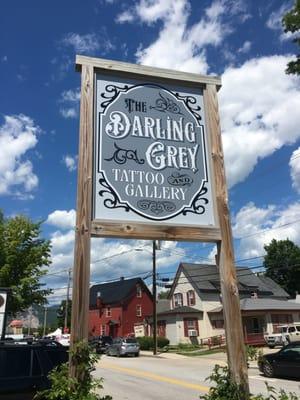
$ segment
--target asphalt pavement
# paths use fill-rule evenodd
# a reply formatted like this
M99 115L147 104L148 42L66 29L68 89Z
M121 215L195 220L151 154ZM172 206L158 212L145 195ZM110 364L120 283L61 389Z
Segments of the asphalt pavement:
M191 357L184 356L171 353L162 353L154 356L149 352L141 352L141 356L137 358L128 357L121 358L102 356L96 368L95 375L104 378L104 389L101 391L102 395L109 394L113 397L113 400L164 400L179 399L188 400L199 399L199 395L207 393L209 389L210 383L206 379L212 371L215 364L226 365L226 353L218 353L210 355ZM261 393L267 393L265 382L278 389L282 388L287 391L291 391L300 394L300 382L295 380L279 379L276 378L268 379L261 375L257 367L256 362L250 362L249 373L249 380L251 392L256 394Z

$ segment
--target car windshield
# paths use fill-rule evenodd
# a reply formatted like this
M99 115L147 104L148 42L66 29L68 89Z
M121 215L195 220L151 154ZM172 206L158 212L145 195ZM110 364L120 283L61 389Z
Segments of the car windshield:
M287 327L283 327L279 328L279 333L286 333L287 331Z
M137 342L135 338L128 338L124 339L124 342L127 343L131 343L136 344Z

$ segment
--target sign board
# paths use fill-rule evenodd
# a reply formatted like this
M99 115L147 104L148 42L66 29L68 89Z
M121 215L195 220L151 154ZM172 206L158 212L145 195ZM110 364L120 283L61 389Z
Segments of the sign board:
M132 227L142 224L146 227L181 227L186 228L191 227L218 228L211 156L211 146L206 121L203 87L200 83L191 85L189 81L189 74L182 74L181 80L176 80L150 76L139 76L134 72L110 71L94 68L94 126L93 149L93 195L92 220L101 230L93 236L105 236L104 229L109 224L126 224ZM188 240L193 240L192 236L186 234ZM164 239L166 237L156 235L157 238ZM124 237L124 231L118 235ZM116 232L110 236L118 236Z
M4 328L5 316L6 308L7 296L7 292L1 290L0 293L0 337L2 333L5 327Z

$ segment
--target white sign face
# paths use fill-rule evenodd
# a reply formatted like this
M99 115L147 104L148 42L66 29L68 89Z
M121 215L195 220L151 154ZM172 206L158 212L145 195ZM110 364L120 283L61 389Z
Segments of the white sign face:
M210 160L208 153L208 139L206 133L202 89L197 89L138 81L118 77L96 74L95 139L93 202L94 219L104 221L162 224L171 225L215 226Z
M5 313L6 308L7 294L6 292L1 292L0 290L0 337L3 331L3 328Z

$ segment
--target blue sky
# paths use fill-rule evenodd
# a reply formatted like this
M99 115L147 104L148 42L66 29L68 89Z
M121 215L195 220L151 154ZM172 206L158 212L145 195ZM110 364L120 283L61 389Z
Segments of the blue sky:
M3 0L1 4L0 23L0 60L1 82L0 111L0 206L7 217L22 213L35 220L43 220L43 235L52 240L52 263L47 280L48 285L57 289L50 301L55 301L64 294L68 269L73 263L73 255L78 143L80 74L74 71L75 54L80 54L204 74L217 74L222 76L223 86L219 93L222 132L235 246L235 257L240 265L258 266L262 264L263 246L273 238L282 239L288 238L300 245L300 112L299 78L286 75L284 71L286 64L296 51L290 36L284 33L281 27L281 17L292 5L294 1L206 0L141 0L133 1L101 0L50 2ZM97 239L92 242L92 283L123 276L144 275L151 270L151 242ZM197 262L211 260L215 252L213 245L164 242L158 256L158 271L164 276L172 275L180 261ZM142 247L144 252L135 252Z

